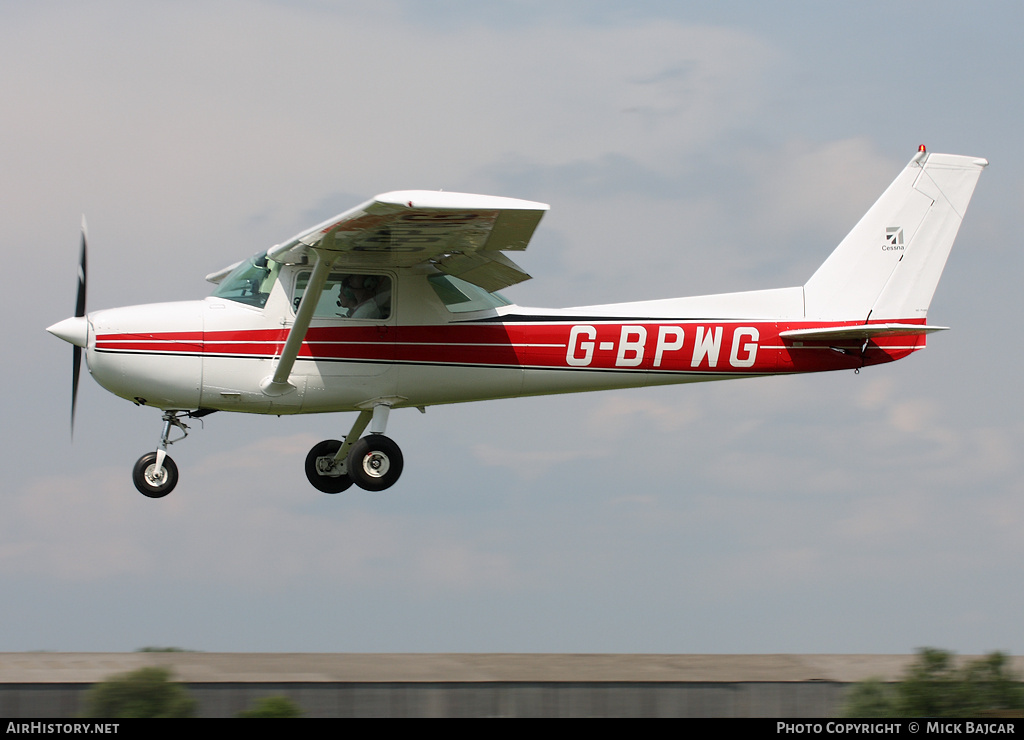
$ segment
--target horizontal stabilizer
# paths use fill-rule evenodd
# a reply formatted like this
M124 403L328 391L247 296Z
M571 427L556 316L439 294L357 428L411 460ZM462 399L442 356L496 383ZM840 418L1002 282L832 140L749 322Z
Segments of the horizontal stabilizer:
M779 336L784 339L813 340L860 339L927 334L950 329L948 327L917 324L893 323L881 323L850 326L816 328L782 331Z

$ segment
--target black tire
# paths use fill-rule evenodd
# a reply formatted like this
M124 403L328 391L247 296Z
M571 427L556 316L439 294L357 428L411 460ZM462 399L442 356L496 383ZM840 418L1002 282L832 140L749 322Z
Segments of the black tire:
M133 469L133 481L138 491L148 498L161 498L169 494L175 487L178 481L178 471L176 465L170 456L164 456L163 465L163 478L157 481L154 477L157 452L150 452L139 458Z
M314 446L307 455L305 462L305 470L307 478L313 487L322 492L330 494L340 493L350 488L353 482L348 474L336 475L323 475L318 468L317 462L319 458L334 456L341 447L342 442L337 440L325 440Z
M387 436L372 434L358 440L352 447L347 458L348 474L358 487L371 491L382 491L394 485L400 476L403 468L403 456L397 444Z

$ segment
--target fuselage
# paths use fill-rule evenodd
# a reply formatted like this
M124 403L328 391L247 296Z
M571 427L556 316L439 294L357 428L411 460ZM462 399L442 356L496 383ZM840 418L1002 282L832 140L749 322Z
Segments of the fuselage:
M91 374L105 389L137 403L165 409L205 409L272 414L353 411L373 399L387 398L391 407L414 407L477 400L856 368L898 359L925 346L925 334L860 340L800 341L780 337L780 332L823 324L802 317L802 288L560 309L538 309L507 305L481 306L439 287L432 269L367 272L373 278L390 280L387 317L316 316L312 321L291 374L292 392L269 396L260 384L272 374L295 317L296 296L309 267L283 266L263 300L249 303L216 295L203 300L135 306L90 312L86 355ZM923 323L923 319L903 319L903 323ZM862 324L836 321L831 326Z
M897 360L925 346L927 334L946 328L926 324L928 307L986 159L930 153L923 147L802 287L559 309L515 307L496 292L530 277L504 253L525 250L548 205L493 196L435 191L397 191L381 194L256 255L206 277L219 287L205 300L137 306L85 313L86 241L84 223L75 314L47 330L73 344L72 425L82 349L95 380L117 395L164 411L159 447L137 459L132 477L137 490L152 499L167 495L178 482L177 466L166 453L174 430L187 436L185 420L218 410L275 415L358 411L348 434L316 444L305 457L305 476L316 489L334 495L353 485L368 491L384 491L397 481L405 464L399 446L384 434L391 409L503 398L858 368Z

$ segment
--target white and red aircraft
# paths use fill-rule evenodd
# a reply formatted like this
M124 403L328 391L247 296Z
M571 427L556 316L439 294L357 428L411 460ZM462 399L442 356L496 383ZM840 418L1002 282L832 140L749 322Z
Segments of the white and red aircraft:
M391 409L500 398L858 368L897 360L925 346L927 334L946 328L926 324L926 312L986 159L930 153L923 148L803 287L560 309L522 308L494 292L530 277L501 252L525 249L548 205L523 200L449 192L405 191L382 194L251 258L206 277L219 287L206 299L85 312L85 223L76 314L47 330L74 345L72 420L83 348L92 377L117 396L164 411L160 446L138 459L133 472L134 485L147 497L163 497L175 487L179 475L166 447L188 435L183 420L221 411L273 414L359 412L345 439L318 443L305 458L306 475L315 488L333 494L355 485L374 492L393 486L404 468L401 450L384 432Z

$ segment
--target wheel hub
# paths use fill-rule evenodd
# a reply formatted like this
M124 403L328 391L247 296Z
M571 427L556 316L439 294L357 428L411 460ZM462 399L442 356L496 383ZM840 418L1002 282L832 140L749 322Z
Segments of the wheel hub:
M147 467L144 475L147 482L152 486L157 487L163 483L166 476L166 472L164 468L157 468L155 464L154 464Z
M380 478L386 475L390 467L390 462L387 456L380 452L371 452L364 457L363 462L363 469L366 474L374 478Z

